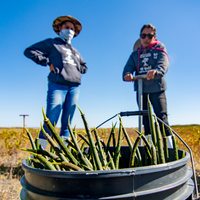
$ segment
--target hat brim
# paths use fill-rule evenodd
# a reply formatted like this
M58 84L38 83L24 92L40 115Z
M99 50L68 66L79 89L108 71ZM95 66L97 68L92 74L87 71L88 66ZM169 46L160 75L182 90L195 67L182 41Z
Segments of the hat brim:
M81 21L79 21L76 19L70 16L61 16L57 18L53 21L53 28L55 32L59 35L60 30L59 29L61 23L65 21L69 21L73 23L75 26L75 33L74 37L76 37L80 32L82 28L82 26L80 22Z

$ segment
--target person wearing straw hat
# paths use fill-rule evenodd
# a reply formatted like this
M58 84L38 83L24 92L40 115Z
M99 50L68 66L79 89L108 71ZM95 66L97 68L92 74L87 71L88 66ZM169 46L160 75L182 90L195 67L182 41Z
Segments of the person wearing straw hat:
M53 39L49 38L34 44L24 50L24 55L31 59L36 63L43 66L49 66L50 72L48 76L48 83L47 100L46 115L54 126L57 122L62 111L61 121L61 125L60 136L64 139L70 139L69 131L67 127L69 117L71 124L75 110L79 95L81 80L83 74L87 72L87 68L86 63L80 54L71 44L71 40L79 34L82 28L81 24L78 20L71 16L60 16L53 21L53 29L58 36ZM44 149L46 148L47 142L41 131L39 137L39 142ZM49 133L49 132L45 125L44 126L45 131Z
M124 68L123 73L123 80L129 82L133 82L133 74L138 75L146 74L146 79L143 80L143 88L142 86L143 94L143 110L147 110L147 95L149 95L152 104L154 109L155 114L167 124L168 124L167 109L167 104L165 92L167 88L166 82L165 75L168 70L169 66L169 61L165 46L160 42L156 38L156 29L152 24L147 24L142 27L140 34L140 39L136 43L134 48L135 48L134 52L130 56ZM146 136L150 135L150 130L148 116L143 116L144 131ZM168 141L168 147L172 149L172 142L171 133L169 128L165 127L165 131ZM135 81L134 90L137 91L138 87L138 81Z

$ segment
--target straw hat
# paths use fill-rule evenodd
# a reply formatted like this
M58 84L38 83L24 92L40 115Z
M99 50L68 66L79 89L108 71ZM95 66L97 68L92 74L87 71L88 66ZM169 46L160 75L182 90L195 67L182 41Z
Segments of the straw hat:
M139 38L135 43L133 49L133 51L135 51L142 46L141 41Z
M56 33L59 34L60 30L59 32L59 27L61 23L65 21L69 21L73 23L75 26L75 33L74 37L76 37L80 32L82 28L82 26L80 22L76 19L68 15L69 16L61 16L57 18L53 21L53 28Z

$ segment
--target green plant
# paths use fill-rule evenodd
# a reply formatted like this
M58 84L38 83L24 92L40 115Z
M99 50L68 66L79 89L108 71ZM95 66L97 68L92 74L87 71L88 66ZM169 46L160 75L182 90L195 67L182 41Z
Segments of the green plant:
M108 140L106 145L102 138L100 138L95 128L91 131L84 114L78 106L83 122L85 128L84 135L77 132L75 128L72 130L69 121L68 126L72 141L65 141L69 144L66 146L64 141L61 138L54 127L46 116L43 110L44 122L51 134L46 133L41 124L41 129L44 135L51 147L51 151L41 150L38 144L37 136L35 140L33 138L30 132L26 129L27 134L32 146L32 150L23 148L22 150L27 151L33 155L29 160L32 167L39 167L40 169L57 170L103 170L118 169L121 167L136 167L140 166L161 164L167 162L168 162L168 148L166 148L165 138L165 134L161 135L161 131L156 118L153 114L150 102L148 98L148 107L151 131L153 141L148 141L143 134L135 130L138 135L136 141L132 143L126 130L123 125L121 117L119 115L119 128L116 133L116 124L112 126ZM125 166L121 152L121 146L125 138L129 147L130 153L129 166ZM145 158L142 159L138 146L140 140L144 140ZM174 139L174 156L175 160L179 159L177 152L177 143ZM110 151L111 142L113 147L113 151ZM106 135L104 131L103 136ZM118 139L116 144L116 138Z

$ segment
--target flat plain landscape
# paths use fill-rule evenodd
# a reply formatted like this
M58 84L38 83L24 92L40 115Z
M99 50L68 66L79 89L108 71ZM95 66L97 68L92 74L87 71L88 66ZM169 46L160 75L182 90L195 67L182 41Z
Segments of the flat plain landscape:
M25 158L31 155L19 149L24 148L32 148L26 134L22 128L0 128L0 150L1 148L0 155L1 159L0 160L0 168L1 172L0 177L0 199L5 200L20 200L20 192L22 188L20 182L20 180L23 174L22 166L22 162ZM179 125L175 126L170 126L187 144L191 149L193 153L194 161L197 175L198 187L200 183L200 176L199 178L200 170L200 159L199 161L200 153L200 125ZM98 129L98 133L101 138L106 142L108 138L111 130L111 127L106 129ZM137 138L137 134L133 128L125 128L131 138L134 140ZM34 139L38 135L39 129L28 128ZM188 151L187 149L181 141L177 139L178 141L178 148ZM83 132L84 130L78 128L77 132ZM128 145L124 141L122 145ZM191 166L190 162L188 166ZM59 129L56 130L59 132Z

